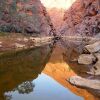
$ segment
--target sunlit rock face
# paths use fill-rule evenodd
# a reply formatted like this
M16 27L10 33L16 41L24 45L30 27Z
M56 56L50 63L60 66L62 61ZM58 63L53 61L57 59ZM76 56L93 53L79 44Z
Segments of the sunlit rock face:
M55 26L57 33L59 32L59 29L63 22L64 11L65 13L66 9L69 9L76 0L41 0L41 1L46 8L48 13L49 13L51 19L54 26Z
M52 26L52 24L48 15L45 8L44 7L41 3L40 0L16 0L18 1L14 0L0 0L0 31L3 32L7 32L24 33L33 34L37 36L41 34L43 37L43 35L45 36L49 35L49 32L50 34L51 30L53 30L51 26Z
M67 35L71 35L80 34L83 36L85 35L90 36L92 36L100 33L100 0L76 0L76 1L72 6L71 8L67 9L65 14L64 17L64 22L62 27L61 28L61 34Z

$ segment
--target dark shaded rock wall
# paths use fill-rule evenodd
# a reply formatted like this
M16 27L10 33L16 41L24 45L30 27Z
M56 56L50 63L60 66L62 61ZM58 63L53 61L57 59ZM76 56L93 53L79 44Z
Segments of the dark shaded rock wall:
M52 36L53 32L53 26L51 22L50 18L46 11L45 7L43 7L43 6L39 0L0 0L0 31L3 32L7 32L24 33L33 34L37 36L41 35L44 36L48 36L50 33Z
M88 36L92 36L100 33L100 0L76 0L76 2L72 5L70 9L66 11L64 17L64 21L63 25L60 30L61 32L61 34L68 35L73 35L77 34L75 35L79 34L84 36L84 35Z

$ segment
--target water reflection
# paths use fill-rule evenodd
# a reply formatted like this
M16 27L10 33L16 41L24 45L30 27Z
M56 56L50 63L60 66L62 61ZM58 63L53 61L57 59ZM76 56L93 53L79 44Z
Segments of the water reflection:
M91 65L86 65L78 64L77 60L80 54L85 53L83 52L87 52L83 50L85 50L84 45L85 47L86 43L85 41L81 41L75 42L67 40L66 41L62 40L61 39L61 43L64 48L64 51L62 55L63 55L63 59L70 67L74 72L76 74L79 76L89 79L94 79L95 81L95 79L99 80L100 78L99 76L96 76L87 74L87 72L89 72L91 68ZM100 98L100 90L91 89L87 88L86 90L90 93L88 94L91 94L91 98L92 96L91 100L99 100ZM86 99L87 100L90 98L90 97Z
M71 41L73 42L66 40L68 41L61 40L61 43L64 48L64 51L62 55L63 56L63 60L67 63L74 72L79 75L82 76L86 75L86 72L90 70L89 67L90 66L84 65L79 65L77 61L78 58L80 54L82 54L84 51L84 47L85 43L84 42L80 42L76 43L78 42L75 42Z
M33 92L33 88L35 87L35 83L34 85L31 81L27 81L25 82L24 82L18 86L15 90L19 90L17 91L21 94L26 94L24 93L29 94L31 92Z
M33 91L33 86L35 86L31 84L31 81L36 78L38 77L38 76L44 68L46 63L48 60L52 52L54 46L50 45L42 47L41 47L34 49L12 53L5 54L0 56L0 100L4 100L5 96L4 98L4 93L10 91L14 90L16 88L19 92L20 93L27 93L31 91ZM7 98L11 98L11 96L7 96Z
M26 94L21 94L16 90L17 91L12 91L5 94L13 97L11 98L13 99L8 99L11 100L67 100L65 99L72 100L84 100L83 98L74 94L64 87L62 86L57 82L45 74L42 73L42 74L38 76L39 77L31 82L34 84L35 84L34 91L29 94L25 95Z
M92 94L85 89L78 88L75 86L73 86L67 82L67 80L68 78L77 74L82 76L89 77L86 75L86 71L90 69L86 66L80 65L76 62L75 58L76 59L79 54L80 53L82 52L79 47L80 47L80 45L76 45L74 43L70 43L73 45L71 45L67 45L68 42L66 41L62 44L61 42L58 44L57 45L53 52L52 53L51 57L49 61L46 65L45 70L44 68L43 72L50 76L62 85L67 88L74 93L79 96L84 97L84 100L98 100L100 99L96 96L95 96L97 93L95 95L93 94ZM71 48L71 46L75 45L74 46L76 46L75 48ZM74 57L70 56L73 52L73 56ZM74 61L71 60L75 59L74 60ZM75 51L72 50L74 49ZM70 58L71 57L73 58Z
M85 71L89 69L87 69L87 66L85 70L85 66L78 66L75 60L77 57L82 51L77 45L73 44L69 45L68 43L67 45L65 41L59 41L57 44L55 43L45 46L27 50L23 51L10 53L2 54L0 56L0 100L67 100L65 99L72 100L100 100L84 89L81 89L71 85L65 80L71 76L78 74L84 75ZM72 47L75 46L74 48Z
M12 96L11 92L14 93L16 91L18 91L19 94L28 94L32 92L33 92L33 90L35 86L34 82L33 84L32 81L27 81L25 82L24 82L21 84L17 86L18 87L12 90L14 91L10 91L10 94L9 92L5 92L4 94L5 100L12 100L13 97Z

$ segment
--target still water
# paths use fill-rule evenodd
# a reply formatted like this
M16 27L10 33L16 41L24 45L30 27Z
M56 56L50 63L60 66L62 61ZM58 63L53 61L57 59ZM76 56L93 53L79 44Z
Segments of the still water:
M32 88L29 90L33 90L31 91L27 93L28 92L24 93L21 93L17 90L16 90L13 92L4 93L9 96L10 95L12 99L10 100L68 100L66 99L71 100L84 100L83 98L76 95L71 92L66 88L61 85L50 77L45 74L42 73L42 74L38 76L38 78L32 81L32 82L30 83L35 85L34 87L28 86ZM27 92L27 88L24 87L26 90ZM30 85L29 83L26 84Z
M66 50L64 46L54 44L50 44L45 46L17 52L11 52L3 54L0 54L0 100L97 100L94 95L93 95L84 89L76 88L78 87L73 86L66 81L69 77L76 74L74 70L75 64L67 62L66 56L67 52L69 54ZM76 68L79 70L81 69Z

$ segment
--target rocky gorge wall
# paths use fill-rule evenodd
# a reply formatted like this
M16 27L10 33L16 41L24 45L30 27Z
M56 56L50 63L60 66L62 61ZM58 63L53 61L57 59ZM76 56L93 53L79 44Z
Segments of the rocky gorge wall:
M48 1L42 0L33 0L0 0L0 31L3 32L7 32L24 33L33 34L37 36L41 34L42 36L56 34L67 35L72 35L79 34L83 36L85 35L89 36L98 34L99 32L100 34L100 1L98 0L71 0L73 1L67 0L63 0L61 3L60 0L46 0ZM55 32L54 25L56 29L56 31ZM64 13L65 10L65 15ZM46 6L46 10L45 8ZM64 18L63 16L64 14Z
M41 0L0 0L0 32L7 32L12 33L10 32L21 33L25 33L32 34L36 36L42 35L43 36L48 36L50 33L52 36L53 32L53 26L50 19L49 15L47 13L45 8L40 1Z
M61 28L60 31L61 35L75 35L79 34L83 36L92 36L100 33L100 0L76 0L74 4L67 10L66 11L64 17L63 21L64 19L63 25L59 28Z

